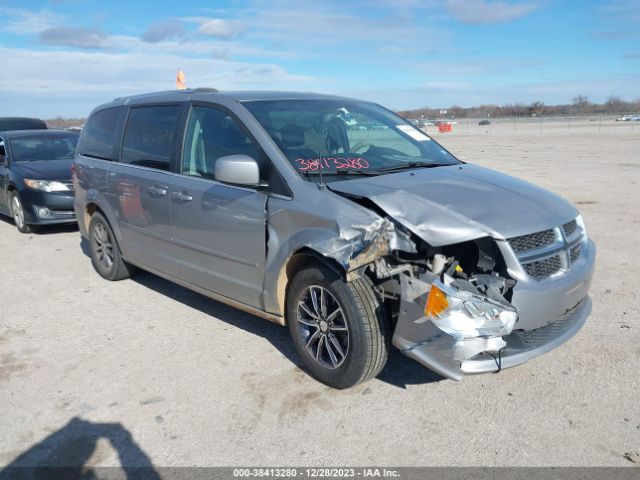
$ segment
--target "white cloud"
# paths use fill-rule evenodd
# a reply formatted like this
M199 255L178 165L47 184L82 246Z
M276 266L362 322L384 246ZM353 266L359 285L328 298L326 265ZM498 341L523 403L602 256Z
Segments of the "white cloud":
M225 19L204 17L184 17L182 20L193 23L200 24L196 32L202 35L222 39L230 39L238 35L242 29L241 24L237 21Z
M115 35L108 37L109 48L115 51L130 52L143 52L155 56L158 52L179 54L188 57L203 56L217 58L224 58L248 56L279 58L288 58L292 56L290 52L274 49L265 49L248 42L240 42L229 40L201 39L195 40L187 36L174 40L169 39L151 43L140 38L126 35Z
M499 0L495 1L479 0L446 0L445 5L448 11L461 22L471 24L482 24L501 23L511 21L527 15L537 9L538 5L532 2L527 2L513 3L506 1Z
M105 48L109 46L107 34L96 28L91 29L69 26L61 26L59 27L51 27L41 32L39 37L40 43L45 45L64 46L83 48Z
M65 17L61 15L53 13L45 9L34 11L5 7L0 7L0 17L2 17L2 30L7 33L11 33L23 35L34 34L38 34L47 29L58 25L63 22Z
M44 51L0 46L0 57L4 59L3 68L0 72L0 101L6 114L49 116L61 115L78 116L86 115L92 107L120 96L175 88L175 73L179 65L186 74L188 87L208 86L226 90L263 88L290 89L302 88L308 90L318 86L319 82L308 76L291 74L280 66L268 63L254 63L227 61L211 58L190 58L174 53L157 53L151 56L145 52L117 53L106 51L64 51L58 50ZM74 103L83 100L83 110L78 110ZM11 111L7 106L13 106Z
M185 33L182 21L175 19L169 19L167 20L150 25L142 36L143 41L151 43L157 43L164 40L182 37Z
M210 36L221 38L231 38L237 34L237 29L231 24L228 21L220 19L212 19L202 24L198 29L198 33L205 35Z

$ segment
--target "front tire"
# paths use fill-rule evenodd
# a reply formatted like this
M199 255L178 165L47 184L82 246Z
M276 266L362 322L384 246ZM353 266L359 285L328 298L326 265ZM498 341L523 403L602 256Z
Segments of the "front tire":
M89 225L89 242L90 252L93 268L104 278L111 281L121 280L131 277L135 268L124 261L112 230L108 222L102 214L96 212L92 216Z
M385 365L390 345L386 317L383 308L373 290L371 281L365 277L347 282L334 270L323 265L316 265L304 269L297 273L291 282L287 297L287 321L293 342L307 370L313 377L331 387L341 389L349 388L377 376Z
M24 209L19 195L17 191L13 190L10 195L11 217L12 215L15 225L19 232L27 234L28 233L34 233L37 229L36 227L31 225L27 224L25 218Z

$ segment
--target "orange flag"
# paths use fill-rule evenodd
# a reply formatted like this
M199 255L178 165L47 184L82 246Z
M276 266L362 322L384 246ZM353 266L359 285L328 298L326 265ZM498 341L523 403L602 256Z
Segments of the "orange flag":
M179 68L177 72L176 79L176 88L179 90L185 90L186 88L186 77L183 71Z

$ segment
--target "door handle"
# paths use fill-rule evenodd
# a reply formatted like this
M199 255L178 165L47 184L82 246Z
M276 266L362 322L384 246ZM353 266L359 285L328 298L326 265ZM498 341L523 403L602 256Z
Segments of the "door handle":
M186 192L173 192L172 194L172 198L177 201L182 202L188 202L193 200L193 197Z
M168 187L160 185L153 185L149 187L148 186L147 190L151 196L156 197L156 198L165 196L167 193L167 189Z

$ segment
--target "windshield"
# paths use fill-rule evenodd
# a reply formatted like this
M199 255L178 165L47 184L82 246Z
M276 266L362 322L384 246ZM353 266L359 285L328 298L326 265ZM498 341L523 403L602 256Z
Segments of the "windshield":
M305 100L250 101L242 103L255 116L297 171L310 180L318 181L320 172L328 176L326 180L331 181L341 174L381 174L406 168L426 167L458 164L458 160L423 132L400 117L377 105L365 102L317 99Z
M27 161L54 160L73 159L78 139L78 134L68 133L70 134L52 135L36 135L22 136L11 139L11 152L13 160L17 162Z

